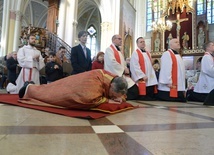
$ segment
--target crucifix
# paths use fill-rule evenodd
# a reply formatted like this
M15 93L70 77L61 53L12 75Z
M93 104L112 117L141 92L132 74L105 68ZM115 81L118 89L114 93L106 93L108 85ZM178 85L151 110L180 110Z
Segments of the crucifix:
M186 21L188 21L188 18L186 18L180 19L180 14L177 14L177 16L176 20L171 21L171 22L176 24L176 34L178 39L180 40L180 31L181 27L180 23Z

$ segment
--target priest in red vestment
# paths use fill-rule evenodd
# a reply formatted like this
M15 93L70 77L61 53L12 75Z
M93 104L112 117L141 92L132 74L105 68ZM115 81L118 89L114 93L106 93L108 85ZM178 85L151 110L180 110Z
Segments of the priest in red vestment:
M47 105L45 104L51 105L68 108L79 109L89 109L97 106L103 103L112 102L112 100L121 102L127 92L128 85L125 79L121 77L118 77L106 71L97 69L99 70L94 70L74 75L61 79L49 84L39 85L34 85L30 84L24 87L20 90L19 95L21 99L19 101L22 103L42 105Z

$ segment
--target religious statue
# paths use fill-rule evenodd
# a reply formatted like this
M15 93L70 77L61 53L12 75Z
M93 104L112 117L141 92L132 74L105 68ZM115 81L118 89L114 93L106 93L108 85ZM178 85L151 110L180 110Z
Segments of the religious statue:
M205 35L204 31L202 27L199 28L198 41L198 48L201 48L199 49L203 48L203 47L205 40Z
M38 44L40 43L40 37L38 32L36 32L35 35L35 40L36 38L35 43Z
M182 37L182 45L184 49L188 49L188 48L189 34L188 36L187 32L184 32L184 35Z
M21 43L23 45L27 45L27 35L25 31L23 34L24 35L20 37Z
M176 20L172 20L171 22L176 24L176 33L178 40L180 37L181 23L185 21L188 21L188 18L186 18L180 19L180 14L178 13L176 17Z
M167 50L169 47L169 41L173 38L171 33L170 32L166 42L167 46Z
M155 47L154 51L156 52L160 51L160 38L158 33L157 32L156 38L154 42Z
M32 25L30 24L29 23L28 30L28 36L30 34L32 29Z

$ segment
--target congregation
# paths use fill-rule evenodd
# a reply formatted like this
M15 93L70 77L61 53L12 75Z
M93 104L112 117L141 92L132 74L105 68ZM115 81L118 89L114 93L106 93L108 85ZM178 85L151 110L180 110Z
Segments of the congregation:
M185 83L185 68L183 60L179 53L181 47L178 38L172 38L168 44L168 50L164 52L161 58L160 69L157 76L156 70L153 66L157 63L152 62L152 58L150 52L147 51L145 41L143 37L139 37L136 41L137 49L132 54L130 58L130 64L126 63L125 58L122 51L121 52L122 39L121 35L117 34L112 36L112 44L106 48L105 52L100 51L94 59L91 58L91 50L86 46L88 31L80 31L78 35L79 41L79 45L72 47L70 58L65 55L66 51L65 47L60 47L58 51L49 52L48 50L44 55L35 47L36 36L31 34L27 37L28 44L21 47L18 51L8 54L1 59L1 79L0 83L1 88L6 87L8 93L17 94L22 90L21 93L20 98L35 97L32 92L36 93L38 89L43 93L47 89L55 88L60 82L69 83L69 80L83 82L84 78L81 77L89 78L86 81L93 83L99 77L105 73L113 79L116 77L120 77L126 81L122 83L127 84L127 94L121 93L118 95L109 96L108 94L114 94L120 92L120 85L118 88L110 89L115 81L113 80L108 83L105 90L112 91L110 92L105 92L99 88L100 93L105 95L101 97L120 102L123 100L157 100L183 102L192 101L204 102L205 105L210 105L214 103L213 99L214 77L214 42L209 42L204 44L205 53L201 61L201 69L198 81L194 89L187 90ZM85 101L93 102L95 106L98 102L103 104L104 99L98 99L96 94L93 99L93 93L92 96L88 96ZM70 74L64 74L63 69L63 63L67 63L73 68ZM46 83L42 81L40 71L45 68ZM75 101L85 97L86 92L78 94L78 99L75 98ZM38 87L32 87L32 83L37 84ZM69 94L69 90L64 88L65 92ZM3 73L7 68L7 74ZM7 86L5 86L6 80L8 80ZM105 71L99 71L96 69L101 69ZM90 70L97 70L97 72L93 72ZM63 78L67 77L68 82ZM124 91L126 92L126 88L123 86ZM91 88L93 86L87 83ZM93 91L89 89L88 91Z

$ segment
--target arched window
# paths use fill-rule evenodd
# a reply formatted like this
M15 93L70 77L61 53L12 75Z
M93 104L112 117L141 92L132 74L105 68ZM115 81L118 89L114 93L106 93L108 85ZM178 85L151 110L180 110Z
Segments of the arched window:
M92 57L96 56L96 41L97 37L96 39L97 32L95 28L93 27L95 26L90 26L87 30L89 34L87 40L87 44L86 45L91 51L91 57L94 58Z
M201 15L205 13L206 11L206 4L205 6L206 0L197 0L197 15Z
M147 32L152 30L152 22L157 20L159 19L162 12L161 13L162 9L162 5L163 1L161 0L147 0Z
M214 9L213 4L214 6L214 0L208 0L210 1L207 0L207 20L209 24L210 24L214 23L214 17L213 19L214 13Z
M213 24L214 22L214 17L213 19L214 13L214 6L213 8L214 4L214 0L197 0L197 15L201 15L206 14L208 23L211 24Z
M147 0L147 31L151 31L152 29L152 1L154 0Z

